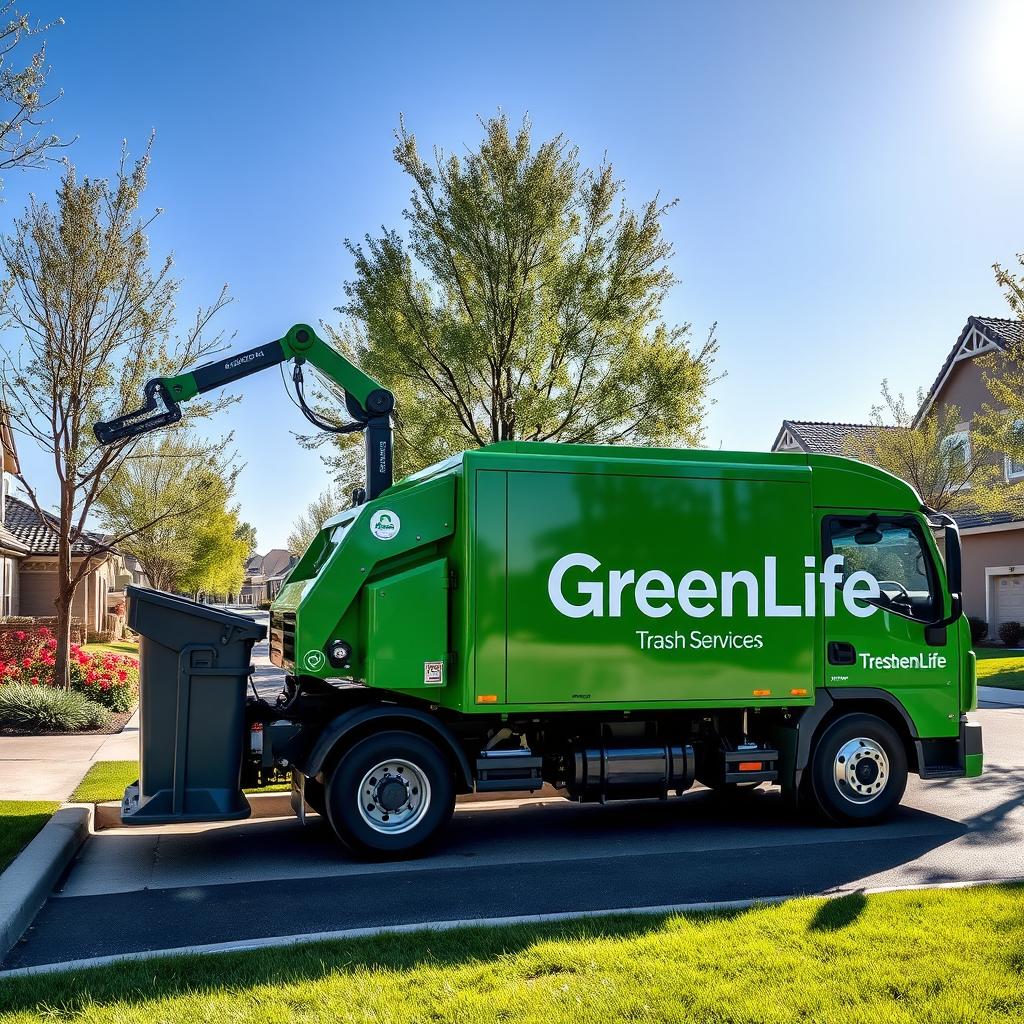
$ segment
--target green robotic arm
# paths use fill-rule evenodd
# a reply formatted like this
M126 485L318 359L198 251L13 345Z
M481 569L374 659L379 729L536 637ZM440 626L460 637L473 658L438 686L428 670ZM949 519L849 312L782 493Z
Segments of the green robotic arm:
M140 409L94 425L94 432L100 444L107 445L177 422L182 418L179 403L289 360L295 361L294 379L300 406L308 419L320 428L337 432L365 431L366 449L366 486L364 499L374 499L393 482L393 426L391 416L394 406L394 396L319 337L309 325L296 324L280 339L199 367L175 376L155 378L145 384L146 404ZM308 406L303 395L301 366L306 361L345 391L347 409L353 421L340 427L321 421Z

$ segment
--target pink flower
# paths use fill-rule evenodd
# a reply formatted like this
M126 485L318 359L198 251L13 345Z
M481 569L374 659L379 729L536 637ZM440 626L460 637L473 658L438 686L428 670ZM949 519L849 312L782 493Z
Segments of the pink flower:
M26 635L24 631L20 630L14 632L15 640L22 641L25 639Z

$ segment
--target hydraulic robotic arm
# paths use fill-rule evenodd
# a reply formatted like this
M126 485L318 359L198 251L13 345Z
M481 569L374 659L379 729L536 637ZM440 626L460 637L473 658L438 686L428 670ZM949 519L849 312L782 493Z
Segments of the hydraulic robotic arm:
M294 360L293 378L300 407L307 419L320 429L335 432L364 431L366 452L366 490L357 500L371 500L392 484L393 474L393 422L394 396L319 337L309 325L296 324L280 339L199 367L175 376L155 378L145 384L145 405L137 410L94 425L94 433L101 444L106 445L178 422L182 416L179 403L289 360ZM303 391L302 366L306 361L344 390L351 422L340 426L325 422L307 405Z

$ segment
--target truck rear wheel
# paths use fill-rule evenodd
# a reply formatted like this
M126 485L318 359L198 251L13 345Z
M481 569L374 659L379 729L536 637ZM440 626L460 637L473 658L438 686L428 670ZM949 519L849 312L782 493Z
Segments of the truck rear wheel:
M357 855L382 859L412 856L423 850L449 821L454 810L455 792L452 768L448 760L432 742L413 733L394 731L371 736L361 741L343 755L329 778L326 789L327 814L334 831L345 845Z
M873 824L888 816L900 803L907 781L907 761L903 744L898 734L887 722L869 713L846 714L830 725L818 741L813 752L809 782L811 794L818 810L826 819L841 825Z

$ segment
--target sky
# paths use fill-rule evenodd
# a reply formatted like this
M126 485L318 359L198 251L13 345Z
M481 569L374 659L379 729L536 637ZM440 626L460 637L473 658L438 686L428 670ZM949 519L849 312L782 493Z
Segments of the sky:
M720 350L705 435L708 447L766 450L784 418L865 421L885 379L908 395L931 381L969 315L1008 315L990 267L1024 249L1024 0L816 2L603 2L431 3L113 2L25 1L34 18L66 20L49 34L50 85L65 94L52 108L54 130L77 139L67 153L82 175L112 175L123 139L136 155L156 131L146 209L164 208L150 233L153 256L174 252L182 324L226 282L234 299L218 321L239 350L278 337L294 322L334 321L352 265L342 240L401 226L410 188L390 155L400 113L423 146L463 152L482 138L478 119L503 109L515 122L528 113L538 140L564 132L589 166L608 156L635 206L655 195L679 200L666 222L678 284L664 310L671 323L692 322L695 344L716 321ZM235 386L243 397L210 430L232 430L244 468L236 491L243 517L256 525L259 550L283 546L293 520L329 481L318 456L295 442L305 425L273 370ZM5 174L0 231L7 232L30 194L53 196L60 168ZM44 498L50 496L46 463L23 438L19 454Z

